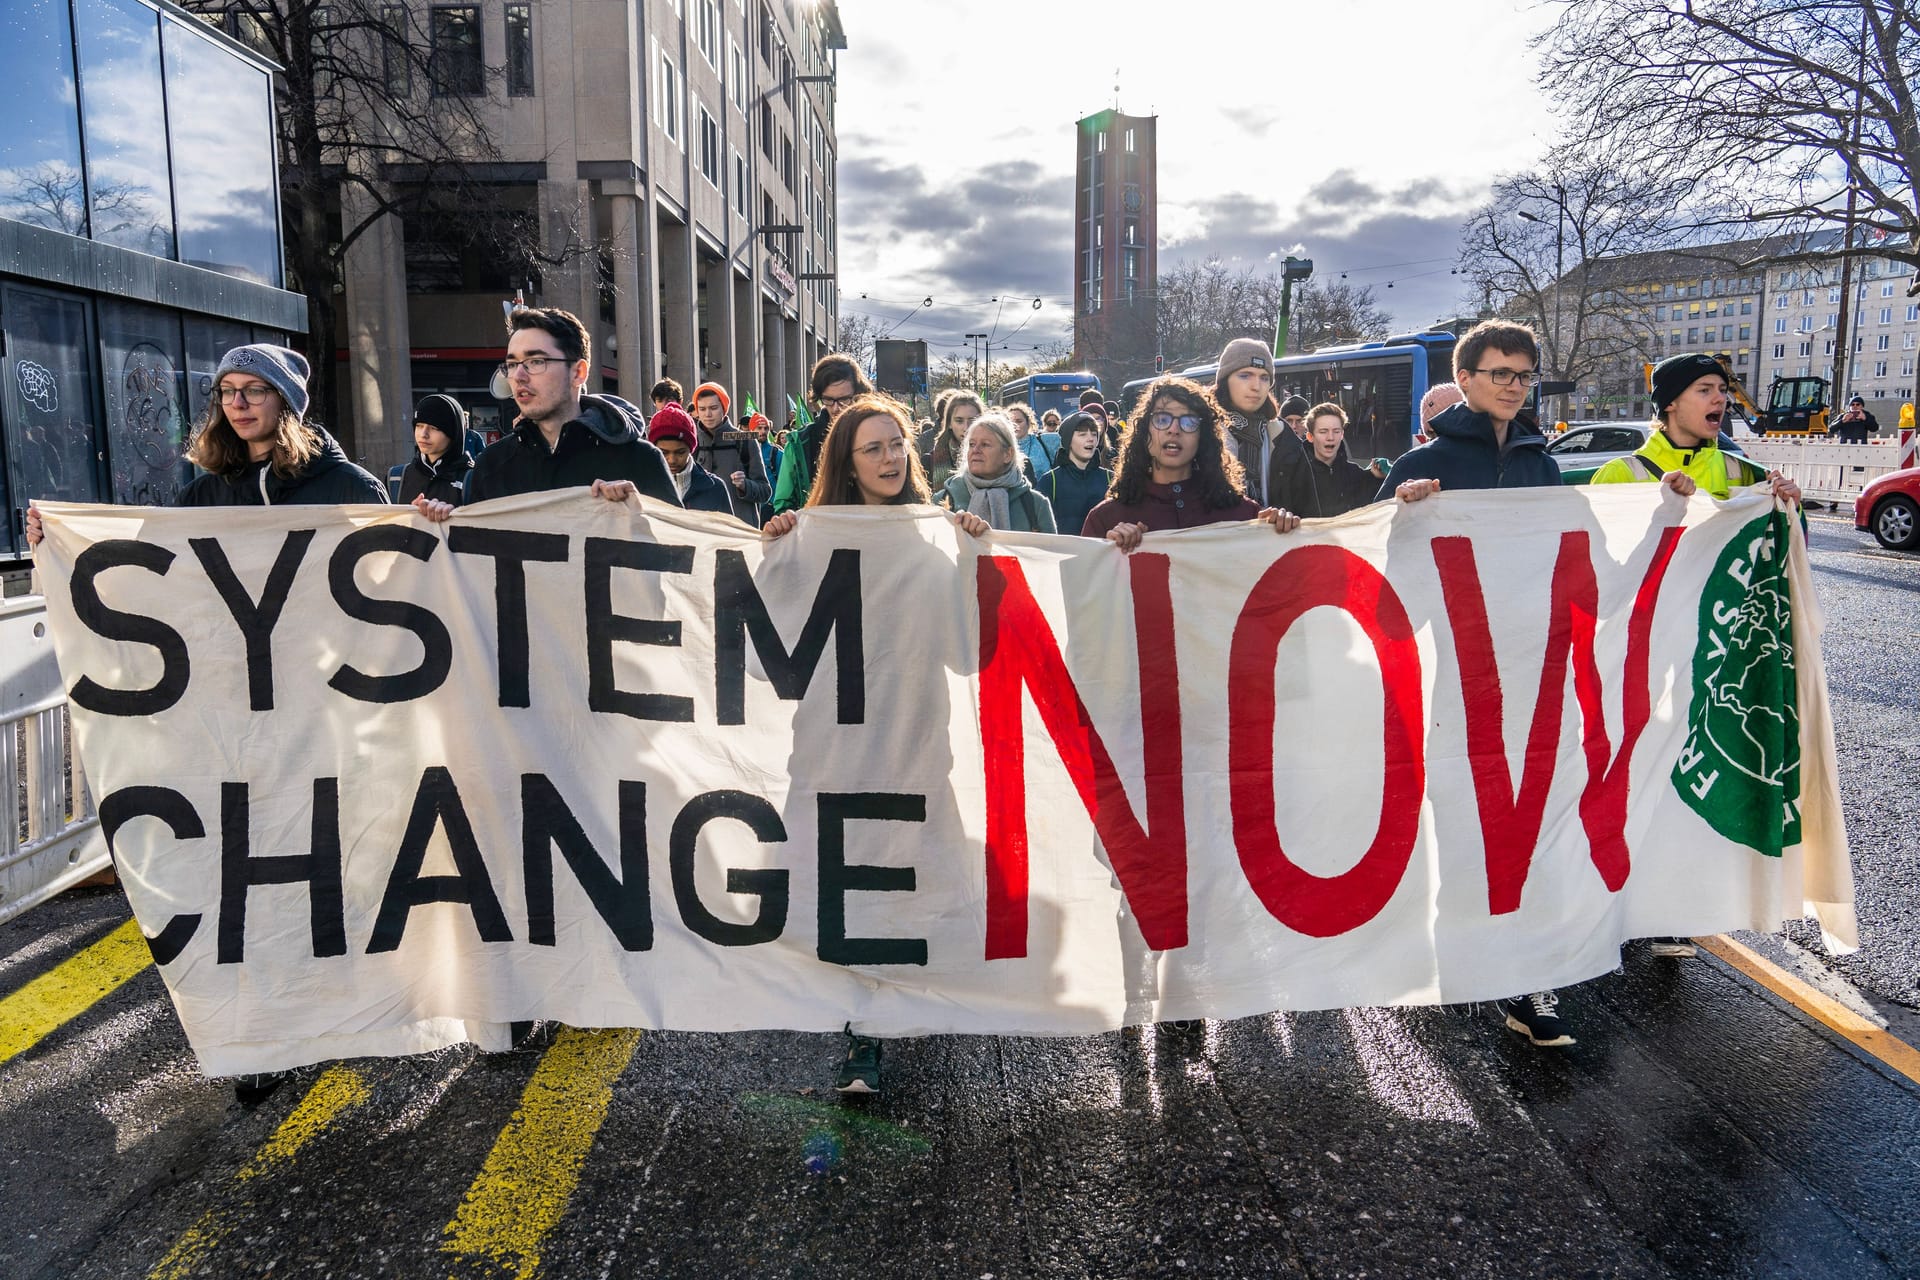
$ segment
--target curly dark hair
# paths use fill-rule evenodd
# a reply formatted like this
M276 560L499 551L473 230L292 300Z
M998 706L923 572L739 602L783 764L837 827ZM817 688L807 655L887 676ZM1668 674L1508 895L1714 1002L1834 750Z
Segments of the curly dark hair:
M1237 458L1225 447L1224 414L1215 398L1206 388L1187 378L1169 375L1154 380L1141 395L1139 411L1128 425L1119 448L1119 454L1108 496L1128 505L1142 502L1153 473L1149 447L1152 430L1148 421L1158 400L1168 399L1202 420L1193 467L1193 482L1198 486L1200 501L1207 509L1218 510L1231 507L1247 499L1243 472Z

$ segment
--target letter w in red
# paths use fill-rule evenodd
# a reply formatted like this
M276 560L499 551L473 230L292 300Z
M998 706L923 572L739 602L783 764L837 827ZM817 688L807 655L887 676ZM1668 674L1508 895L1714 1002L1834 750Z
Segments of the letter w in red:
M1132 810L1115 766L1068 672L1056 640L1016 559L983 556L976 562L981 644L980 711L986 785L986 959L1018 958L1027 954L1029 856L1021 690L1027 689L1087 811L1149 947L1160 950L1184 947L1188 942L1186 860L1180 714L1167 556L1140 552L1129 557L1141 691L1141 741L1150 745L1145 754L1146 828Z
M1466 716L1467 744L1485 848L1491 914L1517 911L1540 833L1560 743L1565 683L1571 660L1575 696L1581 712L1588 779L1578 807L1594 864L1609 891L1619 891L1630 874L1630 857L1624 835L1630 758L1650 715L1649 648L1654 605L1682 529L1664 529L1632 605L1623 675L1622 740L1617 755L1613 752L1604 717L1603 689L1594 654L1599 595L1586 531L1563 532L1552 580L1549 629L1540 681L1517 794L1512 784L1504 731L1503 692L1482 587L1469 538L1437 537L1432 545L1455 643Z

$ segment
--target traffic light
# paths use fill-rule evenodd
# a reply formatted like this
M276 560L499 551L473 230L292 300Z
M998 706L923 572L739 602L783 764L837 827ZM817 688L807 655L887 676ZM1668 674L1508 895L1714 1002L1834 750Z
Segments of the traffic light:
M1156 354L1154 361L1154 372L1157 374L1164 371L1164 355Z

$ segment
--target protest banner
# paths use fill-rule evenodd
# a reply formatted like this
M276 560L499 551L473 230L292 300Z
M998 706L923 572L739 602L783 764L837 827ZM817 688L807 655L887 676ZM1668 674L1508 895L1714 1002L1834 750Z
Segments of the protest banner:
M933 508L820 509L771 543L727 518L564 492L487 502L432 526L405 508L285 508L213 512L48 504L38 561L81 752L129 895L205 1072L221 1074L502 1039L507 1022L543 1017L581 1026L1080 1034L1142 1021L1346 1006L1482 1000L1567 984L1613 969L1623 939L1761 927L1812 912L1837 948L1854 946L1851 885L1810 572L1801 535L1764 495L1686 499L1649 485L1474 494L1371 507L1282 536L1257 523L1154 536L1133 556L1091 539L996 534L972 540Z

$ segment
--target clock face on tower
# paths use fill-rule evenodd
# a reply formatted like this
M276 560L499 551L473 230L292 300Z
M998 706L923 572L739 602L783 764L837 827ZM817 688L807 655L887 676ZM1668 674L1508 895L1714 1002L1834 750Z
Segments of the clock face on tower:
M1142 198L1138 187L1129 185L1125 190L1123 196L1123 205L1127 212L1138 213L1142 205Z

